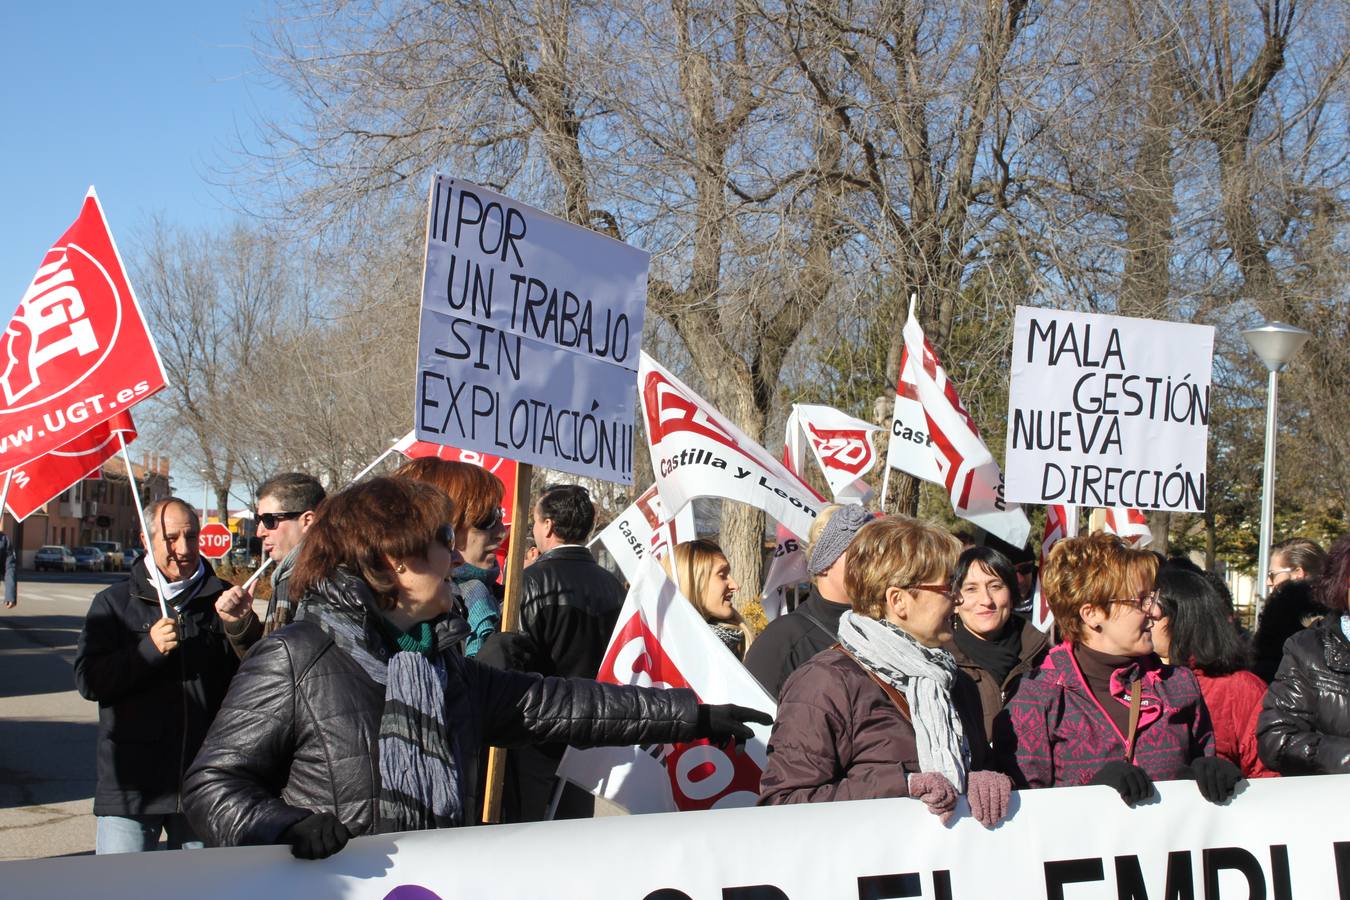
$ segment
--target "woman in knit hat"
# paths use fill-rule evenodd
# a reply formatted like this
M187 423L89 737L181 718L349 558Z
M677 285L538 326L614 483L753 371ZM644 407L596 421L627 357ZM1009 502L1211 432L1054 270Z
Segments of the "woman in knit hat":
M732 577L730 564L720 547L712 541L702 539L677 544L666 561L668 566L673 562L673 575L682 593L710 626L718 638L740 659L744 658L746 650L754 640L754 632L741 616L733 601L740 587Z
M772 696L778 697L787 678L813 656L836 643L839 618L851 605L844 579L848 548L859 529L874 517L860 505L830 504L824 508L812 526L807 567L813 581L809 597L791 613L777 618L767 626L745 658L746 667Z

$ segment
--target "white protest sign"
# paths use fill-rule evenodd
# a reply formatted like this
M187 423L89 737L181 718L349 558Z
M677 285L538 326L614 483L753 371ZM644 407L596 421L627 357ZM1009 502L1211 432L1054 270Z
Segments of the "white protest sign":
M1009 500L1029 503L1202 512L1205 507L1207 434L1214 334L1213 327L1019 306L1016 311L1009 403L1005 492Z
M717 637L656 561L648 558L634 578L595 679L606 683L693 689L702 703L732 703L774 714L777 704ZM736 749L718 747L704 740L666 745L583 748L568 747L556 773L592 793L617 803L631 812L644 813L753 806L757 800L760 777L767 764L768 726L751 724L756 737Z
M1251 780L1222 807L1204 802L1193 782L1160 782L1156 800L1130 808L1108 787L1076 787L1015 793L1009 818L991 831L970 819L964 799L946 828L915 799L891 799L596 818L361 837L325 861L295 860L283 845L0 862L0 880L9 896L31 900L183 900L223 900L240 897L321 897L342 900L444 900L480 896L506 900L848 900L920 897L935 900L1123 900L1319 900L1350 896L1350 824L1342 812L1350 802L1350 775ZM754 852L729 852L750 840Z
M805 536L825 502L789 470L706 401L643 352L640 368L641 395L656 484L668 508L679 508L698 497L719 497L740 501L765 511L795 534Z
M585 476L626 483L632 482L633 401L646 298L649 254L462 180L436 175L431 188L416 380L415 429L418 440L472 450Z

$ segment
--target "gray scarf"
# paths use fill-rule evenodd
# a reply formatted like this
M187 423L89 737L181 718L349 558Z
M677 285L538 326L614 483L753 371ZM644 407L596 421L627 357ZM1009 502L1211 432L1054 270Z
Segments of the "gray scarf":
M437 653L434 635L429 654L392 648L372 632L381 630L367 587L357 579L341 572L334 578L350 590L357 582L367 621L363 622L312 595L297 609L297 621L311 621L326 632L372 679L386 688L378 735L378 763L380 790L375 833L387 833L456 826L463 822L459 758L454 738L447 727L445 695L447 680L446 667Z
M895 625L846 611L840 618L838 633L840 643L879 677L903 693L910 707L921 772L940 772L963 794L970 760L969 747L960 717L953 703L951 691L958 668L952 655L944 649L926 647Z

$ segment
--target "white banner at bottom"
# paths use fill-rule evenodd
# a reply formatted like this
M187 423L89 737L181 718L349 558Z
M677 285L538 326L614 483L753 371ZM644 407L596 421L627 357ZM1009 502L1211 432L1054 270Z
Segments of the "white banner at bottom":
M1350 775L1262 780L1245 784L1226 806L1209 805L1191 782L1162 783L1154 800L1131 809L1106 787L1053 789L1016 793L1011 817L991 832L970 819L963 802L952 825L944 827L915 800L902 799L689 812L473 828L360 838L324 862L296 861L280 846L0 862L0 882L7 897L115 900L213 900L230 897L339 897L360 900L449 900L470 897L570 900L787 900L921 898L968 900L1039 898L1056 900L1332 900L1350 893Z

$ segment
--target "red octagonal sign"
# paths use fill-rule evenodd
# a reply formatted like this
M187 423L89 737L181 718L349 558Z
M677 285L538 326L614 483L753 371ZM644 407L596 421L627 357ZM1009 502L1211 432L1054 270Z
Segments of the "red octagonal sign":
M201 555L210 559L219 559L225 556L231 548L233 543L233 536L227 527L219 523L209 523L202 528L199 537L199 547Z

